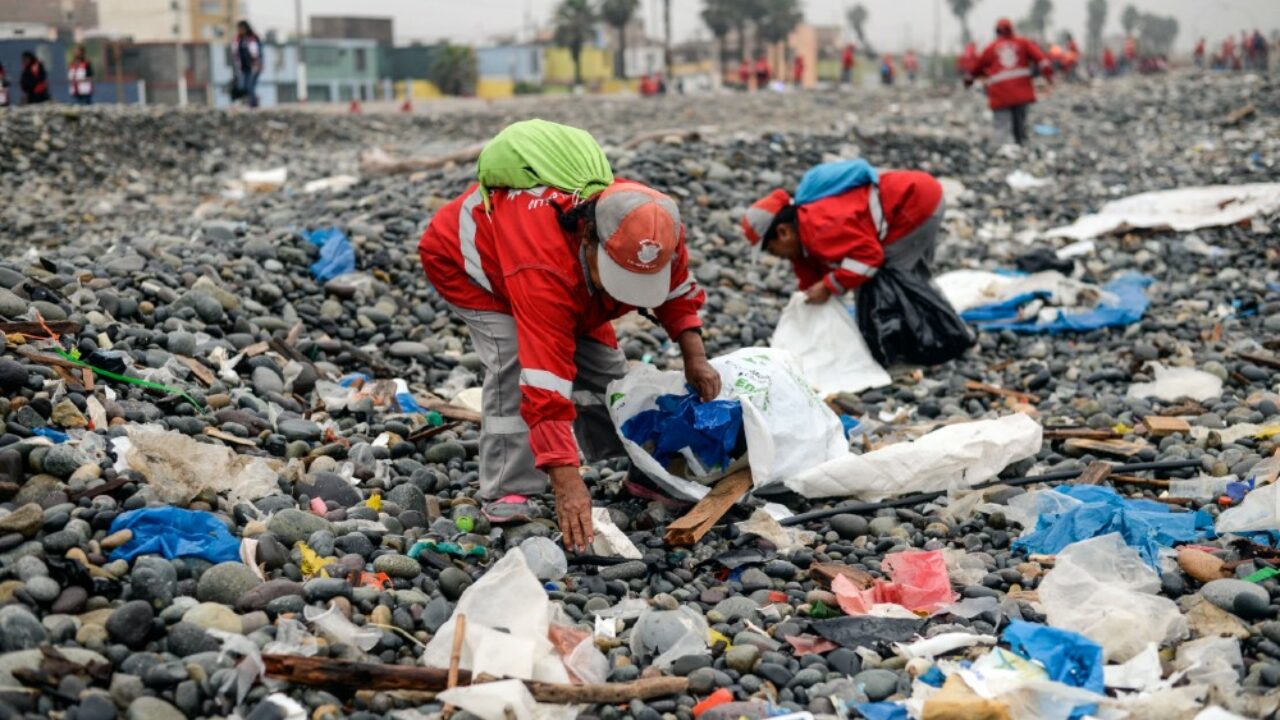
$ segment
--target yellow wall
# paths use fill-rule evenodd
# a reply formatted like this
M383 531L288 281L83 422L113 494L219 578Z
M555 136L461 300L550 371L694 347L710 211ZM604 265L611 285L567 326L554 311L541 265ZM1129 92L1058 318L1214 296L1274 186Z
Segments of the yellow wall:
M568 49L556 47L544 50L544 82L551 83L572 84L575 78L572 58ZM583 48L580 60L582 64L582 77L584 82L602 81L611 79L613 74L613 51L596 48Z
M406 99L406 92L410 93L407 99L420 100L439 98L443 95L433 82L425 80L414 80L410 81L395 81L394 86L395 99L400 100Z
M511 78L491 77L487 77L478 79L476 87L476 96L480 98L487 99L505 98L514 96L515 92L515 83Z

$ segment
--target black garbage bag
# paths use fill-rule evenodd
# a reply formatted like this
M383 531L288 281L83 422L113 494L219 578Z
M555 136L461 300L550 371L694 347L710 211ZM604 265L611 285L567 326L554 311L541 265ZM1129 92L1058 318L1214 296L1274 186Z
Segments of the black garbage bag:
M937 365L960 356L973 344L974 339L966 325L949 303L926 277L915 272L882 267L873 279L860 287L856 299L858 325L872 354L879 363L886 366L897 364Z
M1034 273L1051 270L1060 272L1065 275L1070 275L1074 269L1074 260L1059 258L1054 251L1044 248L1037 248L1016 258L1015 265L1018 270L1027 273Z

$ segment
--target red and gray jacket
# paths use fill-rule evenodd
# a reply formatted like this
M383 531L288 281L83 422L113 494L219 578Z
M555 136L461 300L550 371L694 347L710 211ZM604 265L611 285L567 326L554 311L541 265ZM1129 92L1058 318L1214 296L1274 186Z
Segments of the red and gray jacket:
M997 39L985 49L971 72L971 77L986 77L985 85L990 109L997 110L1035 102L1036 97L1032 81L1034 67L1038 67L1041 74L1048 78L1052 77L1052 65L1035 42L1027 38L1016 36Z
M485 213L478 186L474 185L461 196L438 210L419 243L419 253L425 272L439 294L452 305L473 310L499 312L513 316L516 326L522 397L520 417L484 417L487 432L520 432L527 426L536 464L540 468L578 465L580 456L571 426L576 415L572 392L576 371L574 359L578 338L589 337L616 348L617 340L610 321L636 309L609 298L590 281L580 244L559 226L559 213L575 204L575 196L553 189L512 190L498 189L491 194L491 212ZM671 339L687 330L701 327L698 311L707 297L688 271L688 258L682 231L672 262L671 287L666 302L652 311Z
M91 79L93 75L92 67L86 59L85 61L73 61L68 68L68 80L72 96L91 96L93 91L93 84Z
M919 171L888 171L880 174L878 193L875 185L864 185L844 193L797 206L797 222L803 253L792 261L801 290L821 281L837 296L857 287L873 277L884 262L884 248L909 234L927 220L937 209L942 197L942 186L930 174Z

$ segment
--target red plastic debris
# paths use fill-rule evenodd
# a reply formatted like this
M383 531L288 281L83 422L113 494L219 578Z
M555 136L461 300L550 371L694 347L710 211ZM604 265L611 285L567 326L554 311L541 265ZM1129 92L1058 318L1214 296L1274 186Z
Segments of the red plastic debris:
M929 551L910 551L888 555L882 563L892 579L891 583L878 579L872 587L864 590L859 588L845 576L837 576L831 585L842 610L849 615L869 614L875 604L897 604L913 612L929 612L954 601L955 596L952 591L944 557L940 550Z
M717 706L729 703L733 701L733 695L731 691L726 688L720 688L706 698L695 705L692 710L692 713L695 718L700 716L705 712Z

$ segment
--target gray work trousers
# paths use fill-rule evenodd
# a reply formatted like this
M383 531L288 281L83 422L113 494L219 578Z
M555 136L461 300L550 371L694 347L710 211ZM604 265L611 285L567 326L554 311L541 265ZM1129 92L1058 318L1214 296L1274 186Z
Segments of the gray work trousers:
M940 199L938 206L929 218L908 234L884 247L884 266L902 270L910 270L931 277L937 244L937 239L945 213L945 199Z
M1020 145L1025 144L1027 140L1027 117L1028 103L993 111L995 128L999 134L1012 134L1014 141Z
M479 497L483 500L495 500L509 494L536 495L546 491L548 479L537 467L529 444L529 429L520 414L522 395L519 382L520 369L515 318L504 313L466 309L451 305L451 309L468 325L473 345L484 367L481 435L479 447ZM589 462L620 456L625 453L608 413L604 393L608 383L626 374L628 367L624 353L591 338L579 337L573 360L577 368L572 397L578 408L574 428L582 455Z

